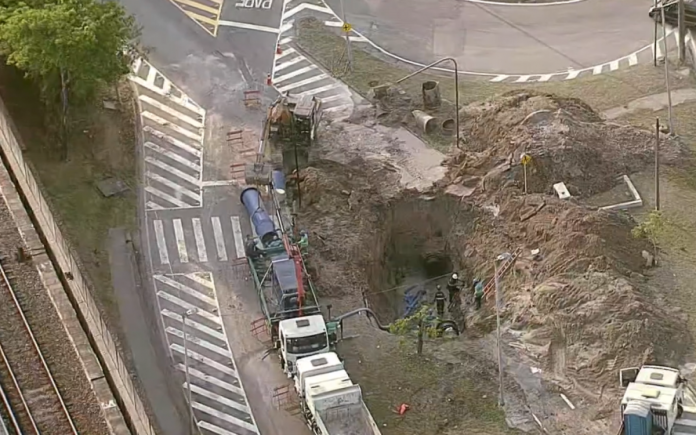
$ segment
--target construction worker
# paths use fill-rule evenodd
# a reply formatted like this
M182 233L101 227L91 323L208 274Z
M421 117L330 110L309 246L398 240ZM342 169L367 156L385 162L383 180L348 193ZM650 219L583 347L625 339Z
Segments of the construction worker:
M445 305L446 297L439 284L436 287L435 299L434 297L437 313L440 318L444 317Z
M482 299L484 295L484 288L483 283L480 279L476 278L473 282L474 289L475 309L477 310L481 309Z
M461 282L457 273L453 273L447 284L447 288L449 296L449 304L451 304L458 300Z
M302 254L305 255L307 254L308 246L309 244L308 235L307 231L301 229L300 234L300 239L298 243L298 245Z

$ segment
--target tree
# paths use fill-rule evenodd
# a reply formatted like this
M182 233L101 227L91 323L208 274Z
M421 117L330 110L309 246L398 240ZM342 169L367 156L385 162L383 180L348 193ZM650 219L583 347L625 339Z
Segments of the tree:
M438 335L436 324L437 318L430 314L431 307L427 305L423 305L416 313L408 317L397 320L389 326L390 333L400 335L407 335L411 333L415 330L417 335L417 354L422 355L424 334L432 338Z
M658 239L664 230L665 224L665 218L661 210L653 210L648 215L644 221L632 229L632 235L637 238L644 238L650 241L653 246L653 255L657 258L657 251Z

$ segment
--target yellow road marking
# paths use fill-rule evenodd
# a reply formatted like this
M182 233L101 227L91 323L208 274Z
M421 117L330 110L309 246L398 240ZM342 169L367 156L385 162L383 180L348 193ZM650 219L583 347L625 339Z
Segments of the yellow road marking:
M197 9L210 13L214 15L218 15L220 10L219 8L214 8L210 6L202 4L192 0L176 0L178 3L186 5L191 7Z
M218 5L218 8L197 2L194 0L171 0L173 4L181 10L181 11L214 37L216 36L219 25L221 11L224 1L225 0L207 0ZM215 17L213 18L204 16L188 9L189 8L193 8L212 15Z

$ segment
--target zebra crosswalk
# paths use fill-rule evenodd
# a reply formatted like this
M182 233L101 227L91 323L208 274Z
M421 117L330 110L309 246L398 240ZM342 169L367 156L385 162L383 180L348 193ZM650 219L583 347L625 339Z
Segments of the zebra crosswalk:
M244 243L241 226L241 222L238 216L213 216L208 218L196 217L191 218L153 219L148 223L152 226L148 232L151 238L150 244L153 248L152 258L159 261L159 266L165 266L180 265L189 263L230 262L245 257Z
M136 85L140 110L144 148L142 153L144 160L146 206L147 210L175 209L201 207L202 203L201 181L202 177L202 161L205 119L205 111L145 60L138 58L133 65L130 80Z
M182 386L187 393L201 434L230 435L255 435L259 433L241 381L221 318L212 275L206 271L197 273L154 275L155 288L158 298L158 305L171 356L175 366L185 380Z

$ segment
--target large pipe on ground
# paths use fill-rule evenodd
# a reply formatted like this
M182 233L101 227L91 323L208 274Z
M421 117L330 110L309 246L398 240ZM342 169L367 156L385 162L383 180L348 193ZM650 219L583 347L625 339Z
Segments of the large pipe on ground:
M240 199L245 207L251 219L252 224L256 234L264 245L270 243L276 236L276 232L274 222L264 208L263 201L259 192L255 187L248 187L241 192Z
M415 119L417 126L426 134L430 134L435 130L436 126L436 119L424 112L419 110L413 110L412 113Z
M441 105L441 98L439 86L439 82L435 81L427 81L422 84L422 96L425 109L438 109Z

